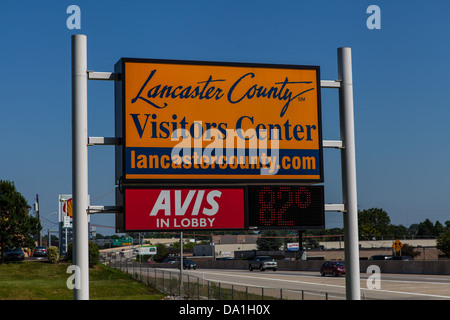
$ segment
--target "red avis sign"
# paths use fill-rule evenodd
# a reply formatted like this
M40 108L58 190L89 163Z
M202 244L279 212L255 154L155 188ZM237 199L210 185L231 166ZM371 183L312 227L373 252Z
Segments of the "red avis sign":
M193 230L202 229L202 230L245 229L245 204L243 188L165 188L151 189L126 188L125 193L124 209L125 215L125 231L146 231Z

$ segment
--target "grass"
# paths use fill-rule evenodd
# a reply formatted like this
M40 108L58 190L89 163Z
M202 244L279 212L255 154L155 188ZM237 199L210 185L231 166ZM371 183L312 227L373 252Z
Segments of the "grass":
M73 300L73 291L68 289L66 283L68 277L73 273L66 273L67 267L71 264L65 263L52 264L45 261L23 261L17 262L0 263L0 300ZM158 300L164 297L164 295L142 283L132 279L131 275L125 274L104 265L101 264L89 270L89 298L92 300Z

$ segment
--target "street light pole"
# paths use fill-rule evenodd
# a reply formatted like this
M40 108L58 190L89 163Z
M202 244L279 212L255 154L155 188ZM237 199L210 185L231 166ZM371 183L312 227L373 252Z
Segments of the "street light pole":
M356 163L353 95L352 64L351 47L338 48L338 79L341 83L339 94L340 122L340 130L341 138L344 147L341 151L342 181L343 188L342 189L344 203L346 210L344 214L345 250L345 261L347 270L346 275L346 295L348 300L360 300L360 277L359 254L358 225L357 198L356 175Z
M80 274L75 279L79 280L79 285L74 286L73 293L74 300L89 300L89 249L88 241L89 237L88 222L88 168L87 145L88 140L87 129L87 40L85 35L72 35L72 146L72 183L73 205L73 260L75 265Z

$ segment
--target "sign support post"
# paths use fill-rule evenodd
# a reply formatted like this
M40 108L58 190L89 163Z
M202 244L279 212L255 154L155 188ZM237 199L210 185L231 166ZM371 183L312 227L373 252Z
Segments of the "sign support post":
M183 265L184 267L183 258L183 242L184 244L183 237L183 232L180 232L180 276L179 274L180 282L180 286L179 288L180 296L182 296L183 286Z
M342 181L343 186L342 190L343 196L343 200L346 210L344 214L345 246L345 261L347 270L346 279L346 296L348 300L360 300L360 277L359 254L358 231L357 195L356 180L356 167L355 146L353 94L351 48L344 47L338 49L338 79L341 83L339 91L340 125L340 133L344 148L341 151Z
M73 205L73 233L74 237L73 246L73 259L76 272L80 273L75 276L76 282L73 291L73 296L74 300L89 300L89 255L88 238L89 234L88 227L88 169L87 146L88 137L87 134L87 40L85 35L72 35L72 142L72 183Z

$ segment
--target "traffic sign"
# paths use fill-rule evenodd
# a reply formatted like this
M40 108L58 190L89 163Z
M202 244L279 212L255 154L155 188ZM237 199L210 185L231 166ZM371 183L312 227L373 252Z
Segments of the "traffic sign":
M139 247L139 255L156 255L157 253L157 247L155 246L141 246L143 247Z
M399 252L402 248L405 245L397 239L396 240L392 245L392 246L395 250L395 251Z

